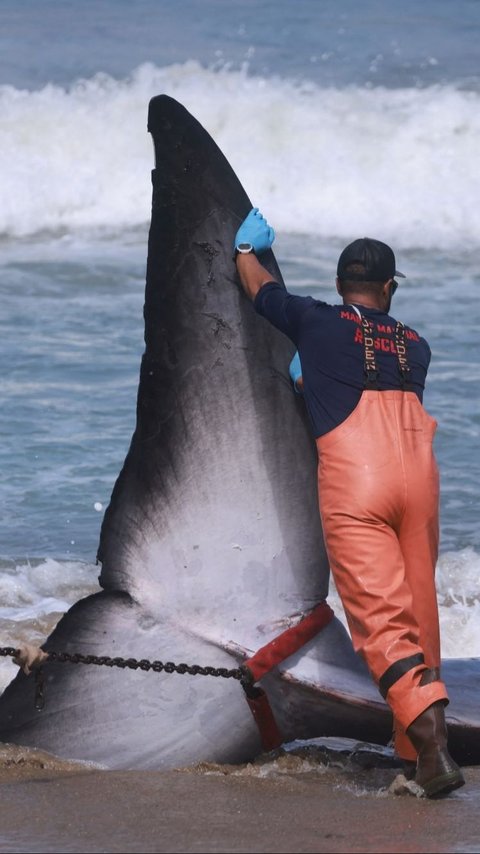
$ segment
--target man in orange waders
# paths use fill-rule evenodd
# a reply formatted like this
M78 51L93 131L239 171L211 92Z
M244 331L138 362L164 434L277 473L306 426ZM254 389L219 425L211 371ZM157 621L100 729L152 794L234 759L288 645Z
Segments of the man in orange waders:
M436 423L421 404L431 350L424 338L389 315L391 300L397 286L394 253L385 243L363 237L344 248L337 265L337 289L344 303L336 305L290 294L281 284L274 282L256 257L273 245L274 232L257 208L252 210L240 227L235 238L235 258L240 280L255 309L295 343L300 358L304 397L317 444L320 513L331 569L345 610L354 647L363 656L380 691L392 709L396 753L415 774L415 780L429 797L445 794L465 783L460 769L448 753L444 708L449 699L440 675L440 637L434 573L438 554L438 472L432 446Z

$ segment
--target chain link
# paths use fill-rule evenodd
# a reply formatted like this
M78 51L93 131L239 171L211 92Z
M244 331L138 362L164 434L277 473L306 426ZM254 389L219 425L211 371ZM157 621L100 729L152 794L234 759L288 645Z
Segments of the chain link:
M158 660L152 661L145 659L139 660L132 658L86 655L75 653L48 651L48 661L68 662L74 664L92 664L100 666L114 667L148 671L184 674L209 676L225 678L231 678L241 681L244 677L244 672L241 668L229 669L222 667L216 668L211 666L189 665L185 663L163 662ZM10 647L2 647L0 651L0 656L7 657L14 657L17 653L17 649Z

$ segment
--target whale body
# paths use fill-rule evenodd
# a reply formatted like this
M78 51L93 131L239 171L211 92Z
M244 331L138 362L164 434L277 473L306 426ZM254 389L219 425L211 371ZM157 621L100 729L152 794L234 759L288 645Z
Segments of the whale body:
M45 650L105 656L193 663L216 668L234 668L328 596L329 570L318 513L315 446L301 397L295 394L287 372L294 345L256 313L240 287L232 257L233 237L252 204L224 156L202 125L177 101L163 94L150 102L148 128L156 146L145 302L145 349L140 370L135 433L103 520L98 551L100 591L78 602L67 612L43 646ZM96 762L110 768L171 768L199 762L241 762L253 759L262 749L259 732L238 681L174 673L154 673L49 661L45 666L46 702L42 712L34 710L32 678L20 672L0 697L0 739L39 748L63 757ZM337 618L262 680L284 740L336 735L386 745L391 735L391 715ZM480 666L475 659L446 660L443 672L452 700L447 710L452 754L461 762L480 761L478 697ZM272 251L261 258L274 280L283 281Z

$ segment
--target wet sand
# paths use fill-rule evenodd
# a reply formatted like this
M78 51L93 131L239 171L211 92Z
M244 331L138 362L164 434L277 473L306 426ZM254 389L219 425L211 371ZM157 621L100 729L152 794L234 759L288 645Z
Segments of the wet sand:
M480 793L480 767L465 768L466 786L441 800L420 799L410 795L395 795L387 790L399 771L389 768L360 769L334 763L326 767L309 763L295 755L244 766L204 766L172 771L99 771L58 762L39 752L35 758L14 747L9 759L4 756L0 768L0 852L185 852L331 852L480 852L480 824L478 809Z

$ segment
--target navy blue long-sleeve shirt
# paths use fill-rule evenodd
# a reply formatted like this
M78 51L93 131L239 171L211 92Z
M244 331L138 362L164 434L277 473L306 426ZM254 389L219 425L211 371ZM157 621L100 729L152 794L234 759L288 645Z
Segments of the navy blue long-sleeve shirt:
M298 349L302 368L304 398L316 438L332 430L347 418L359 402L365 384L363 336L360 318L351 305L332 305L312 298L292 295L280 283L270 282L261 288L254 300L255 310L291 339ZM357 305L358 309L374 326L375 356L379 373L379 390L402 389L402 381L398 366L395 343L396 319L380 310ZM410 367L410 387L422 402L426 376L431 356L430 346L416 331L406 326L405 331L408 363Z

